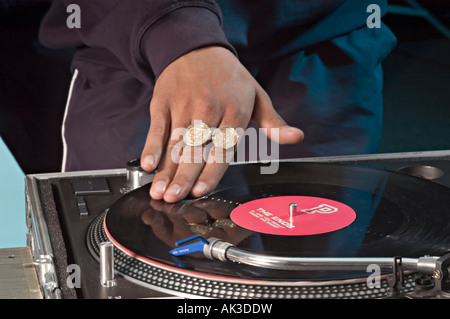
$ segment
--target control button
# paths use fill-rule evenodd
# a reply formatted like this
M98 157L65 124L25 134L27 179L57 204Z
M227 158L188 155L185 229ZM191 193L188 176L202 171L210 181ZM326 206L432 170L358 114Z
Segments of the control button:
M86 202L84 197L82 196L76 196L77 206L79 214L81 217L90 215L89 214L89 211L88 211Z
M80 178L71 180L72 185L75 195L81 195L79 196L88 195L95 195L108 194L111 192L108 185L106 178L100 177L93 178Z

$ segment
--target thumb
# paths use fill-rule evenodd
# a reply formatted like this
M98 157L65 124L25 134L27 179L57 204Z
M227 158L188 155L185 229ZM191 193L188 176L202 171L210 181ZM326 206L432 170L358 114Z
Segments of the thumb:
M296 144L301 142L304 137L303 131L298 128L287 125L283 118L276 112L268 95L262 88L258 88L256 93L255 104L252 120L254 124L261 128L266 129L268 138L269 138L280 144Z

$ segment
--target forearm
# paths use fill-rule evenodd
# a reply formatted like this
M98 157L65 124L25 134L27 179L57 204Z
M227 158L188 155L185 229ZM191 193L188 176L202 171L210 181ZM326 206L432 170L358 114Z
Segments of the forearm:
M141 0L55 0L42 24L40 36L42 42L47 45L55 47L70 46L85 46L105 49L113 53L121 62L124 66L132 71L143 67L150 68L155 77L159 76L163 69L174 60L188 52L201 47L214 45L226 47L233 50L226 39L221 26L221 12L215 1L207 0L201 1ZM65 12L69 4L77 4L80 9L81 28L70 28L66 26L66 20L70 13Z

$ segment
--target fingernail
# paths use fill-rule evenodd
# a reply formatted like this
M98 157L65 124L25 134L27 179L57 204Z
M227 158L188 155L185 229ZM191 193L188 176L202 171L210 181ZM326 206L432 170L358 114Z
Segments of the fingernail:
M154 193L163 194L165 192L167 185L165 181L157 181L152 185L152 189Z
M199 196L204 195L205 191L206 193L207 186L206 184L202 182L199 182L193 187L192 192L194 195Z
M180 186L176 184L172 184L167 190L165 194L166 195L172 196L176 196L180 194L181 190Z
M153 167L155 166L155 158L151 155L147 155L143 158L143 162L147 165Z

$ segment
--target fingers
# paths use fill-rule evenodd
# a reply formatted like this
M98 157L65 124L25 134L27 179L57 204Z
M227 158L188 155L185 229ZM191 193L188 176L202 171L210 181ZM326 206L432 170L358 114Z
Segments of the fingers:
M215 188L226 171L228 167L229 163L222 161L211 160L211 156L214 156L214 148L212 148L212 153L210 153L209 161L203 168L190 193L193 197L199 197L204 196L209 193Z
M234 148L228 149L224 149L211 145L207 158L207 162L192 189L191 194L192 196L197 197L204 196L213 190L217 185L225 173L234 156ZM245 109L241 109L235 102L230 102L225 109L225 110L220 123L216 127L228 127L245 129L249 122L251 116L251 112L245 112Z
M184 189L189 181L187 176L179 175L179 179L175 179L180 163L186 160L187 155L183 150L184 145L183 138L184 129L188 124L189 119L187 118L171 117L171 123L172 125L167 128L171 131L169 140L161 147L164 151L158 166L158 169L151 186L150 193L151 197L155 199L163 199L169 202L175 202L181 198L186 196L186 192ZM193 174L200 169L196 168L185 174Z
M171 182L163 196L164 201L172 203L176 202L186 197L189 193L202 170L205 162L202 159L202 155L194 155L195 159L188 153L196 153L201 152L201 147L191 147L187 146L183 148L183 153L180 159L180 162L177 166L176 163L171 164L176 171L172 176L172 171L166 170L164 172L168 178L173 177Z
M183 136L188 126L197 121L185 116L176 116L180 114L173 114L171 119L172 125L170 128L172 131L170 138L167 142L163 156L158 166L158 170L154 178L150 192L151 197L155 199L162 199L167 202L172 203L182 200L189 194L202 170L205 164L205 157L204 153L205 149L201 146L190 146L185 144L183 140ZM211 182L216 184L216 180L207 180L204 189L210 189ZM208 120L208 124L212 126L215 120ZM193 118L201 118L202 116L194 114ZM197 189L202 187L204 184L200 183Z
M298 128L289 126L276 111L273 106L270 99L265 91L260 87L258 86L255 100L255 104L253 116L253 121L258 127L267 129L267 136L280 144L296 144L301 142L304 137L303 131Z
M188 122L172 119L174 126L179 126L172 131L177 131L181 133L171 135L166 152L161 160L150 191L150 195L155 199L162 199L167 202L172 203L179 201L183 199L190 194L195 197L200 197L205 195L212 191L217 185L224 174L234 153L234 150L227 151L213 147L211 143L205 146L198 146L192 147L184 144L182 140L185 128L193 122L198 121L192 119ZM218 125L235 127L247 125L251 114L249 114L239 116L233 111L234 107L228 107L224 113L222 122ZM205 120L206 124L213 128L217 126L220 118L216 119L210 116L210 119ZM201 116L192 116L195 118L209 118L205 115Z
M175 176L177 169L177 163L181 149L179 146L180 139L171 138L168 142L168 144L164 145L165 151L158 166L158 169L151 186L150 193L151 197L155 199L163 199L174 176ZM170 194L176 194L181 191L175 186L170 189Z
M168 112L169 108L164 105L164 103L159 103L157 99L153 99L150 107L151 111L151 123L146 142L141 155L141 167L147 171L158 169L153 181L150 191L151 197L155 199L163 199L170 203L176 202L187 196L203 166L202 160L198 161L198 155L193 152L187 152L188 148L183 149L184 145L182 140L185 129L191 122L190 118L183 116L177 116Z
M155 98L151 103L150 109L151 113L151 122L144 148L141 154L141 167L146 171L152 171L156 169L160 160L164 148L168 139L170 130L170 114L164 104L159 102Z

